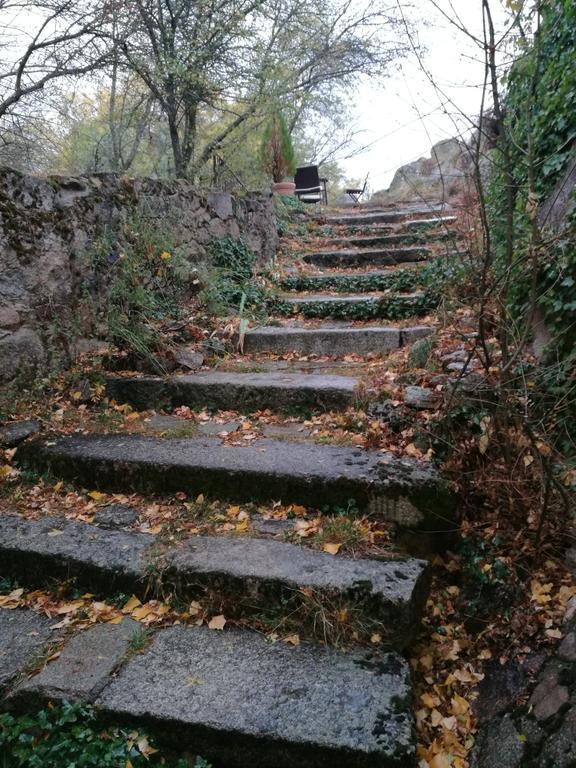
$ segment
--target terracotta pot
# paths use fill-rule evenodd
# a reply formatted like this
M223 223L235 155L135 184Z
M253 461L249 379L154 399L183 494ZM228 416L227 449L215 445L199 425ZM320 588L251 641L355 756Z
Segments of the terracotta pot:
M284 181L280 182L273 182L272 186L274 193L281 195L285 195L290 196L294 195L294 193L296 186L294 182L288 181Z

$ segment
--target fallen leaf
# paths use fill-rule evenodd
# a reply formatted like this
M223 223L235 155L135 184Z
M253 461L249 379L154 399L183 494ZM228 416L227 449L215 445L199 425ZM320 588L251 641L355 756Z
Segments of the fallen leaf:
M325 543L323 547L323 551L332 555L337 555L342 545L341 543Z
M219 615L212 618L208 623L208 628L215 630L222 630L226 624L226 620L224 615Z

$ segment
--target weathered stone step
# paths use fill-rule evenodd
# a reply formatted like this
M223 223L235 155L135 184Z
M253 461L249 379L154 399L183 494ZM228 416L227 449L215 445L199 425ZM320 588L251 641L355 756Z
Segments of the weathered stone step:
M431 206L423 208L412 208L385 210L379 210L375 209L369 212L364 212L352 214L342 214L334 216L329 216L326 220L328 225L355 225L360 226L368 224L375 224L380 223L384 224L404 222L416 219L430 218L434 212L442 213L443 206Z
M447 230L425 234L418 234L417 232L399 233L385 235L377 234L365 234L356 236L338 237L330 240L330 245L335 249L348 247L359 248L363 248L380 247L384 248L395 245L409 246L416 245L420 245L424 246L428 243L453 239L458 239L459 233L455 230Z
M271 326L261 327L248 332L245 337L244 348L247 353L266 352L285 354L292 352L305 355L314 354L320 356L326 355L343 356L354 354L381 353L386 354L434 332L434 328L430 326L417 326L408 328L384 327L377 326L369 327L350 327L324 325L314 328Z
M35 676L17 686L5 704L12 711L26 711L33 704L62 700L92 702L108 721L143 726L180 751L188 749L228 768L294 768L414 768L416 757L409 668L407 662L396 654L360 651L345 653L332 648L302 643L297 648L281 641L273 643L253 632L237 630L214 631L204 627L177 626L156 631L147 647L137 654L129 654L137 626L126 618L120 625L100 624L70 638L59 657Z
M439 217L419 218L404 223L403 227L409 231L420 231L434 229L441 226L447 227L457 222L457 216L437 216Z
M130 490L203 493L243 501L255 499L275 500L312 506L341 505L343 500L354 499L361 509L369 508L385 520L414 528L445 529L451 517L451 496L436 470L427 463L389 458L377 452L314 443L279 441L264 439L247 446L227 445L210 438L184 439L166 439L137 435L69 436L54 440L38 440L24 444L16 454L18 461L42 471L49 470L54 476L76 481L85 487L124 492Z
M127 378L123 377L110 377L107 381L107 395L118 402L125 402L140 410L169 406L200 405L226 410L251 411L262 409L276 410L294 407L317 407L327 409L345 408L354 402L357 379L344 376L286 373L242 373L211 371L168 378L154 377Z
M378 265L382 266L418 262L429 259L432 255L430 248L419 247L417 248L385 249L328 250L302 254L302 258L304 262L318 266L330 267L343 266Z
M368 296L360 294L336 295L323 294L295 296L281 296L274 302L273 309L274 313L288 315L299 313L307 317L366 320L376 318L394 320L426 314L438 304L438 300L433 297L429 297L423 292L416 292L408 294L391 294L384 296Z
M420 266L409 265L388 270L372 270L364 272L352 271L325 272L314 274L310 274L303 272L285 275L280 284L281 288L288 291L321 291L330 290L346 293L350 292L363 293L389 290L404 291L411 291L422 284L420 278L421 270Z
M410 643L418 630L429 587L428 567L425 561L410 558L386 561L338 557L280 541L247 537L192 537L172 547L165 546L161 554L156 537L150 534L101 528L96 525L53 517L34 521L5 513L0 518L0 574L33 586L40 586L53 579L74 578L80 587L110 594L119 590L134 594L143 599L153 591L161 594L170 591L183 601L215 594L219 606L225 605L228 618L247 616L267 608L284 606L286 613L296 611L312 599L327 612L348 607L361 623L366 633L379 632L386 647L401 649Z

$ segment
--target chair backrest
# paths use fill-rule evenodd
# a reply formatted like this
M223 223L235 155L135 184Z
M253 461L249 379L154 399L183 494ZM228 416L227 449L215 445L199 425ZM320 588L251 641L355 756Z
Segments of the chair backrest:
M320 186L319 170L317 165L298 167L295 174L294 181L296 185L296 189L307 189Z

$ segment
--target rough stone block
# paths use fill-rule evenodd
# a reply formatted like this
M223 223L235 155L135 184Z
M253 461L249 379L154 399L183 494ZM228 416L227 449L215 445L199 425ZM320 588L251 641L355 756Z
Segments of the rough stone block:
M174 581L182 593L188 593L191 587L204 587L237 597L238 604L244 601L252 605L277 604L283 600L293 600L295 604L312 589L318 603L326 605L350 605L362 622L381 634L388 647L401 649L410 643L418 629L429 586L427 566L424 561L411 559L386 561L338 557L278 541L249 538L193 537L166 555L165 561L168 571L162 577Z
M293 351L302 354L331 355L341 356L373 352L385 354L400 347L400 329L392 327L341 327L321 326L315 329L270 326L256 329L247 333L245 339L245 352L271 352L279 354L285 354Z
M50 637L51 627L55 622L46 617L29 610L9 610L0 608L0 696L10 681L19 675L48 641Z
M0 426L0 448L13 448L17 446L29 437L37 433L41 430L41 424L37 421L25 421L13 422Z
M206 628L175 627L158 632L146 653L133 659L103 692L97 703L109 717L144 721L180 746L189 745L209 759L233 768L268 768L272 765L283 768L414 768L415 752L408 665L401 657L392 654L373 657L303 644L295 648L281 642L271 643L256 634L237 631L214 632Z
M63 518L49 517L34 521L13 515L1 514L0 519L0 573L18 578L24 583L40 583L47 578L77 578L94 589L100 586L109 589L135 589L147 576L146 555L156 538L147 534L110 531L84 523L69 521Z
M65 700L85 702L92 702L109 682L113 673L125 658L129 650L131 640L140 630L139 623L125 618L119 625L100 624L76 634L67 643L57 659L48 664L35 676L16 687L8 699L9 708L15 710L25 710L32 706L44 705L50 701L60 701Z
M202 405L228 410L232 409L241 411L290 407L306 407L345 408L353 402L358 380L351 377L305 374L279 373L242 373L211 371L190 375L176 376L166 380L153 377L131 378L114 377L107 380L108 395L119 402L127 402L139 409L159 408L163 405Z

